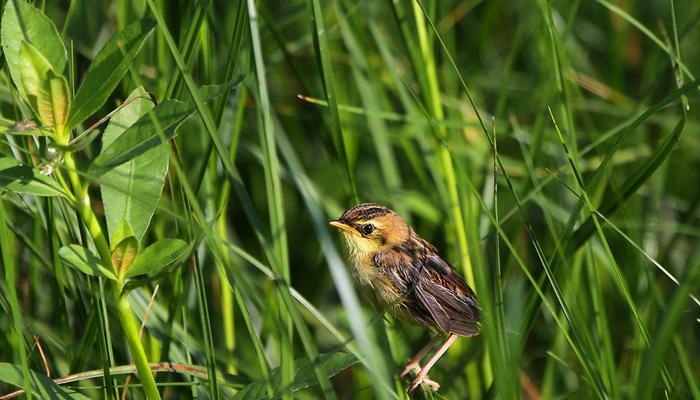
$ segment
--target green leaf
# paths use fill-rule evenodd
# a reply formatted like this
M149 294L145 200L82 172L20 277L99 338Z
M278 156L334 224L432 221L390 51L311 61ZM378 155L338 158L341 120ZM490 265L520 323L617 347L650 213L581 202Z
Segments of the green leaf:
M22 165L15 159L11 157L0 157L0 188L11 192L35 195L38 196L56 196L63 195L63 191L60 188L57 183L47 176L41 174L30 166Z
M310 386L318 382L313 370L307 359L295 359L294 364L298 369L293 381L289 387L280 387L281 377L281 369L277 368L271 371L270 377L272 384L277 390L274 397L276 398L281 395L287 393L292 393ZM355 364L357 360L353 355L341 352L320 354L315 363L328 373L328 378L332 377ZM254 399L267 398L266 387L266 382L258 380L246 386L234 396L234 399Z
M120 277L121 275L131 267L138 254L138 248L139 244L137 239L133 236L129 236L118 243L115 247L111 254L112 266Z
M163 145L160 134L164 135L167 140L175 137L175 129L192 113L192 109L188 104L175 100L165 100L154 108L150 113L141 117L137 122L132 125L108 146L104 147L100 155L94 159L89 168L89 173L96 176L101 176L113 168L137 157L156 147Z
M129 223L126 219L122 219L117 227L112 233L112 237L110 241L111 249L111 263L118 276L123 276L124 272L132 265L138 253L139 243L135 237L132 229Z
M22 68L19 55L22 41L34 44L56 74L63 74L67 63L66 50L53 22L44 15L41 11L24 1L6 1L0 31L0 39L12 80L22 94L27 94L21 80L21 74Z
M99 257L95 255L92 251L82 246L76 244L72 244L61 247L58 252L59 257L68 265L90 276L101 276L113 280L117 279L114 273L101 264Z
M135 237L133 230L129 222L125 219L121 219L111 233L110 246L110 250L115 250L119 243L126 239L130 237Z
M183 258L189 254L190 248L185 241L177 239L162 239L145 248L136 258L134 262L125 274L125 278L134 277L140 275L154 276L165 268L177 263L181 262Z
M67 80L62 76L56 76L53 71L49 71L46 77L41 83L37 101L37 110L40 117L45 125L54 127L64 125L67 117L70 105L70 97Z
M26 41L22 41L20 45L19 60L21 81L31 106L39 116L44 125L53 126L64 125L68 112L70 100L67 81L64 77L55 74L47 60L37 48Z
M19 53L20 79L26 95L28 96L32 105L36 109L36 97L38 96L42 82L51 68L50 64L43 55L36 47L25 41L21 41Z
M31 376L29 380L31 382L30 389L32 393L38 396L42 399L66 399L89 400L90 398L80 393L60 386L47 376L33 371L29 371ZM5 363L0 363L0 381L13 386L21 387L23 379L22 374L22 368L16 365Z
M161 144L135 158L110 170L101 177L100 184L110 241L121 220L126 220L132 228L134 236L140 241L145 233L159 201L164 184L164 179L168 171L169 152L167 144ZM132 125L153 108L153 104L143 87L139 87L130 94L128 104L114 114L102 137L102 148L107 149L112 143L123 135Z
M91 64L86 74L84 81L78 90L66 124L68 131L96 112L107 100L128 69L129 65L133 60L140 50L144 42L154 28L155 24L151 18L145 18L131 24L116 34L104 45Z
M331 138L338 156L347 176L347 182L350 187L353 200L359 200L357 188L349 156L351 152L348 145L351 137L343 128L338 110L336 86L328 41L328 32L319 0L307 0L307 6L310 13L313 30L314 55L320 72L321 82L328 106L330 120ZM261 47L259 35L253 35L253 46L256 50L254 54L260 54ZM256 60L258 74L263 72L264 63Z
M176 100L166 100L159 104L149 113L144 115L124 132L107 147L103 149L100 155L94 160L89 169L89 173L96 176L102 175L111 169L136 157L161 144L160 134L164 135L167 140L175 137L175 129L188 117L194 112L194 105ZM206 102L235 87L240 81L236 82L210 86L204 86L198 90Z

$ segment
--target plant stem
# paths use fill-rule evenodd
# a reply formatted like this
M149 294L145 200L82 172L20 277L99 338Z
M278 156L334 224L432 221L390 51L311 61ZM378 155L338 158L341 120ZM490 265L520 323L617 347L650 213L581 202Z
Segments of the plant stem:
M117 290L114 295L118 305L118 313L121 325L127 340L134 363L135 364L146 395L149 400L160 400L160 396L143 347L140 340L138 329L135 319L128 300L128 295L121 295Z
M75 200L74 207L84 222L92 238L102 262L107 268L111 268L111 252L103 231L101 226L91 208L91 204L87 188L88 187L83 185L77 172L76 165L72 153L69 152L63 155L65 164L73 190Z
M110 281L110 286L117 304L119 320L127 340L130 352L135 364L148 399L153 400L160 400L160 396L142 344L140 340L136 323L126 295L121 296L121 282ZM87 188L81 181L77 171L75 161L72 153L68 152L64 154L65 165L73 190L75 199L74 206L87 228L92 238L101 260L105 267L112 268L111 253L108 243L101 226L91 207L91 203Z

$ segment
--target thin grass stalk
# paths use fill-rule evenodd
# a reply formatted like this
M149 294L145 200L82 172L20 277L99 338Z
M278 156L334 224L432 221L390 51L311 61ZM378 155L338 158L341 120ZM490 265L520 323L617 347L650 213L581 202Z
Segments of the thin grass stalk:
M602 185L603 176L608 164L623 140L646 120L684 94L689 92L698 86L695 82L673 91L670 94L624 123L624 128L617 133L617 137L611 148L607 152L601 163L596 169L589 180L586 187L587 190L595 190L597 185ZM585 204L584 199L580 196L563 231L559 236L560 245L565 249L564 254L571 254L593 233L595 228L590 218L574 232L574 227L579 211ZM523 332L529 332L533 328L536 314L539 307L539 300L536 296L532 296L529 302L527 315L524 321ZM602 212L607 215L614 213L622 203L622 201L616 201L612 203L603 204ZM563 262L560 253L555 253L550 262L555 275ZM540 284L544 283L548 277L544 273L539 280ZM523 340L521 346L525 344Z
M505 287L501 262L500 249L500 238L496 234L495 241L495 248L494 252L495 260L495 267L492 282L492 295L494 299L494 308L495 329L497 337L497 346L495 346L498 351L489 353L501 358L495 362L496 368L494 369L496 389L504 399L514 399L518 397L517 386L517 373L507 371L515 371L515 368L507 368L514 365L514 358L507 335L506 315L505 306L505 297L503 292ZM496 132L495 121L494 119L493 138L493 207L494 223L498 226L500 226L498 202L498 177L499 173L497 164L498 144ZM501 378L504 382L498 382ZM499 360L501 364L499 368Z
M260 104L258 116L260 140L263 153L263 169L264 173L270 226L272 251L275 256L272 265L276 265L275 271L286 281L290 280L288 249L281 181L279 171L279 162L277 154L274 127L272 123L270 102L257 18L257 10L254 0L248 0L248 14L257 86L257 92ZM289 314L281 311L284 307L280 307L280 350L282 373L281 385L285 387L290 385L294 378L293 324ZM283 399L291 399L291 392L283 395Z
M227 371L230 373L236 373L237 369L235 363L233 353L236 345L234 320L234 291L238 290L231 286L225 284L229 282L225 272L227 266L231 266L233 261L228 252L225 248L224 244L220 244L220 253L223 258L223 263L218 264L221 293L222 299L221 299L223 319L222 323L224 327L224 344L228 354L227 361ZM230 242L230 240L227 224L228 214L224 211L228 208L230 196L230 180L224 179L221 188L218 205L219 215L216 222L216 232L219 238L225 242ZM243 87L239 93L231 142L229 148L229 153L232 161L235 161L238 145L238 140L241 130L243 118L243 107L247 97L245 87ZM271 397L272 392L268 393Z
M680 68L681 71L692 81L696 80L693 73L690 70L682 61L678 55L647 27L636 18L635 18L623 9L607 0L594 0L614 14L624 19L648 38L676 62Z
M191 62L195 53L198 38L202 27L205 23L206 16L213 0L197 1L194 10L194 14L191 18L192 23L189 24L184 41L181 46L181 51L183 59L188 66ZM163 98L170 98L177 97L182 90L182 76L179 70L175 70L174 74L170 80Z
M455 65L452 57L446 49L445 50L447 55L456 72L460 77L460 82L467 93L471 103L474 105L472 98L469 94L463 79L461 79L461 75ZM555 281L552 280L550 268L542 258L543 265L547 274L549 280L551 281L552 285L555 289L555 293L557 292L556 285ZM600 383L600 379L596 379L592 381L596 384L595 387L598 391L598 395L602 395ZM478 111L475 106L474 109L477 114L477 118L481 121L483 126L483 121L479 115ZM531 233L532 238L536 241L536 240L532 234L532 230L529 224L525 224L528 226L528 229ZM508 183L512 190L513 190L507 173L506 175L506 179ZM564 312L568 313L567 309L564 305L564 303L561 303ZM437 36L444 49L444 44L438 34ZM488 139L488 135L484 125L484 132ZM520 203L516 195L516 201L521 208ZM594 372L590 368L586 368L590 373ZM502 167L502 163L499 157L499 166ZM574 329L574 337L576 337L576 332ZM434 27L430 21L428 20L433 28L434 30ZM536 252L539 254L542 252L539 250ZM537 244L536 249L539 249L539 246ZM649 110L643 114L646 115ZM566 319L570 321L570 317ZM588 365L585 362L584 365ZM597 374L593 375L597 377Z
M558 302L568 325L573 327L575 322L572 318L569 308L562 295L562 292L543 253L542 248L527 217L521 202L510 177L503 166L503 162L500 156L496 155L498 165L504 173L507 184L524 219L532 245L535 251L538 260L545 272L547 279L552 286ZM599 397L604 397L600 383L600 379L596 379L596 372L592 367L588 358L584 358L583 343L576 329L572 329L572 336L568 336L568 330L564 329L562 325L558 323L574 352L584 368L584 370L590 381L594 383ZM482 205L482 209L488 210L468 176L463 174L464 181L468 183L471 189L478 197L479 201ZM469 92L455 65L455 69L460 77L460 82L463 84L465 91ZM492 139L486 131L486 137L492 146ZM449 58L454 66L454 61L449 53L447 53ZM427 118L431 120L426 110L423 110ZM527 271L528 280L531 276L528 270ZM540 284L538 283L535 287L539 290ZM482 121L477 111L477 118ZM434 28L429 18L428 21ZM438 34L437 39L441 40ZM544 298L541 294L539 298Z
M680 285L679 281L673 276L668 273L666 269L657 262L628 236L614 223L605 217L600 211L593 209L593 215L602 220L606 225L610 227L627 241L633 247L650 261L660 270L665 273L670 280L677 285ZM674 337L673 340L674 349L685 378L692 393L698 392L697 386L693 377L689 370L688 360L685 353L680 344L678 338ZM645 273L650 286L650 289L659 308L664 308L666 307L660 295L658 286L646 268ZM689 296L696 304L700 303L692 292ZM577 192L562 182L567 189L578 196ZM648 346L648 341L642 344ZM661 373L669 374L667 370ZM666 368L665 365L662 365L662 370ZM644 337L640 335L644 342Z
M319 193L314 189L310 179L306 176L301 163L285 135L280 133L278 144L288 166L293 173L291 174L302 197L314 223L314 227L340 298L348 317L351 329L362 353L353 352L369 371L369 376L374 380L375 388L374 392L380 399L397 398L397 396L392 390L383 356L380 350L374 345L375 339L368 327L368 323L360 306L350 276L345 268L344 264L332 243L326 227L327 223L320 204ZM300 296L295 296L307 309L311 305L306 302L302 302ZM334 330L333 335L344 343L339 334ZM319 319L329 330L331 325ZM320 312L313 313L320 316Z
M110 368L116 365L113 348L111 333L109 327L109 316L107 310L107 298L104 282L100 277L96 281L98 289L93 297L98 318L98 327L100 334L100 342L102 353L102 358L105 383L105 390L107 395L110 393L118 397L117 381L110 375Z
M268 259L273 260L273 255L269 252L268 239L266 232L254 207L251 199L234 164L228 156L228 152L218 132L210 112L203 102L191 77L168 29L165 20L159 12L153 0L147 0L148 5L155 17L171 55L183 75L184 80L195 105L196 110L200 115L205 128L210 137L215 150L227 176L231 181L233 190L239 198L244 211ZM197 209L198 204L192 201L195 197L186 181L181 181L183 189L187 189L183 196L188 198L201 221L205 220L201 211ZM180 175L182 170L179 163L175 161L174 166Z
M70 332L68 322L69 308L66 300L68 296L66 285L66 274L64 266L58 255L58 251L60 244L58 234L58 227L56 223L56 210L54 207L54 199L49 198L42 202L45 209L45 213L47 217L46 222L46 231L48 235L48 243L50 247L51 261L51 265L55 271L58 290L60 306L63 312L61 317L63 328L63 334L66 335ZM75 356L71 350L68 354L72 357ZM41 242L37 241L38 246ZM94 301L97 303L97 297Z
M242 58L247 61L242 62L240 67L238 61L241 55L241 49L247 25L247 4L244 0L239 0L235 18L233 28L229 49L226 59L226 65L224 73L224 78L222 82L228 82L234 79L234 75L237 67L241 71L246 71L248 67L247 57ZM226 97L218 101L214 117L221 123L227 99ZM245 85L241 85L241 102L246 97L242 94L245 89ZM238 106L236 116L241 115L242 107Z
M198 300L197 302L198 306L200 320L200 324L203 328L203 333L207 355L208 370L214 378L216 375L216 365L214 355L213 335L211 329L211 324L203 272L196 258L192 257L192 266ZM210 379L209 389L210 395L212 399L218 399L220 395L217 379Z
M646 347L651 347L651 337L643 322L638 309L633 300L618 264L614 257L612 250L603 232L598 216L595 212L591 212L592 220L595 225L596 231L611 264L618 285L632 313L633 318ZM559 129L552 115L556 132L557 132L561 143L567 156L574 176L579 187L580 193L590 211L595 211L587 192L575 160L572 154L568 151L567 141ZM670 390L673 386L670 375L665 365L662 365L662 376L667 389ZM673 130L682 130L685 123L685 115Z
M673 337L672 342L673 348L683 379L685 380L692 398L700 398L700 390L696 382L697 378L693 371L690 363L689 354L680 339L681 330ZM646 279L649 283L650 290L652 294L655 305L659 310L666 310L668 305L663 298L660 290L659 283L655 280L651 270L645 268L644 273ZM606 221L607 225L613 228L617 233L623 232L610 221ZM694 294L691 292L690 296L695 302L694 306L698 305ZM681 284L677 280L676 285ZM629 239L628 242L632 243Z
M334 1L335 9L339 16L338 23L342 37L350 53L352 72L365 109L370 110L380 110L379 100L385 97L381 89L381 82L377 79L377 75L371 69L365 52L352 29L339 2ZM377 157L391 202L398 213L404 215L408 214L400 195L400 190L402 186L401 178L394 153L390 143L387 125L379 118L369 116L367 123L377 151Z
M495 218L492 214L488 206L480 195L477 189L466 174L462 174L464 181L474 197L479 202L481 210L487 217L503 242L509 250L514 260L518 265L537 294L548 312L555 322L562 336L584 368L584 372L590 381L593 381L591 373L587 368L587 364L584 360L582 352L574 337L569 332L567 321L563 321L554 307L546 297L542 287L537 281L527 267L525 262L519 255L514 245L500 225L495 224ZM510 178L504 170L504 176L508 181Z
M386 38L380 33L377 25L370 20L369 27L373 40L389 70L394 83L394 87L397 92L406 113L409 117L396 119L413 124L426 124L424 116L419 113L413 103L412 99L398 74L399 66L397 61L391 53L388 47ZM424 157L415 149L411 140L406 135L402 135L399 140L405 155L407 156L412 168L412 173L416 176L422 187L428 187L432 184L424 165ZM419 130L417 139L422 147L426 147L424 138ZM441 184L437 184L437 189L440 194L443 190ZM401 34L402 40L407 33L402 29ZM401 3L391 3L398 8ZM427 167L432 168L431 162Z
M457 240L458 258L468 284L474 288L474 276L469 255L469 249L463 215L460 203L457 180L452 160L448 150L444 146L438 145L436 150L448 192L448 202L447 206L453 223ZM440 98L440 91L437 80L437 75L432 54L432 47L428 42L428 36L422 7L417 0L413 0L412 4L419 40L420 51L425 67L424 72L428 86L425 95L431 117L441 121L445 118ZM445 127L438 126L439 139L444 140L448 137Z
M184 81L192 98L196 108L200 114L206 130L210 137L227 174L234 179L234 188L242 199L244 208L262 243L267 242L261 228L260 223L244 188L240 183L240 178L231 161L219 135L209 109L205 106L178 50L162 16L152 0L148 0L148 6L152 11L178 68L183 76ZM184 178L181 182L189 203L193 208L194 213L200 221L200 227L205 228L201 224L205 219L200 207L197 203L194 194ZM179 163L174 163L177 174L184 177ZM208 368L212 369L211 373L215 373L215 366L212 362L208 362ZM212 237L207 226L207 238ZM208 353L213 353L213 349L209 349ZM216 382L212 382L212 386L216 387ZM207 329L211 330L210 322ZM217 391L212 389L213 393Z
M615 374L615 364L613 347L608 322L608 313L601 287L603 281L600 276L598 266L593 251L592 245L585 246L585 257L589 266L586 270L586 284L592 307L591 311L594 318L598 334L598 342L602 344L601 355L602 357L601 364L603 368L603 379L613 399L619 397L618 386Z
M663 371L664 367L663 358L673 338L676 334L675 331L682 315L690 294L700 287L700 253L696 251L687 266L685 276L680 285L677 289L667 309L659 327L654 337L656 338L654 344L647 350L643 360L642 367L638 375L636 382L638 382L636 389L635 397L641 399L651 399L656 392L653 388L658 377L659 371Z
M16 288L17 280L17 272L15 250L15 241L14 236L9 228L8 218L5 208L4 200L0 200L0 249L2 257L6 285L7 295L12 317L13 327L15 332L13 349L15 354L15 361L18 361L21 366L22 372L22 381L23 387L27 395L27 399L31 400L32 396L30 381L30 375L25 346L24 329L24 324Z
M540 2L543 14L543 17L546 22L551 43L552 61L554 67L556 84L557 91L559 95L559 104L561 112L564 116L565 126L566 131L572 137L571 144L571 151L574 157L578 157L578 147L576 139L576 132L571 104L570 95L564 75L569 66L565 64L565 58L566 54L562 48L559 35L558 36L554 22L551 0L541 0Z
M178 51L163 19L152 0L148 0L148 4L153 13L170 49L172 55L181 73L197 110L202 118L205 128L211 139L227 174L233 181L233 186L242 201L246 213L263 245L263 249L268 249L261 225L250 199L240 181L240 177L228 156L214 124L210 111L205 105ZM297 330L312 367L326 397L334 398L328 379L314 361L318 353L314 344L310 339L310 335L290 297L287 284L282 278L282 282L278 281L276 287L277 291L282 298L293 323ZM203 229L206 239L209 244L208 248L216 254L217 248L212 241L213 236L208 225L204 224L206 220L193 192L185 177L181 166L177 160L173 160L173 165L177 175L182 177L181 182L189 203L193 207L192 211L199 222L199 226ZM276 257L268 252L267 257L274 262ZM213 364L207 366L213 369Z
M345 43L351 53L353 76L357 84L365 109L375 110L380 108L378 99L385 97L380 92L381 85L374 73L370 71L370 66L361 47L348 23L341 5L336 0L335 9L339 16L338 24ZM368 126L377 150L377 156L384 180L388 197L398 213L405 216L409 215L400 194L402 184L394 153L389 142L387 127L381 118L369 117ZM403 361L397 358L397 353L399 337L390 324L386 323L382 326L388 350L389 356L384 358L400 366ZM404 389L400 380L395 380L395 391L403 396Z
M266 389L267 393L270 398L274 397L275 390L270 379L270 367L258 334L255 329L248 309L240 290L233 286L233 295L242 317L248 333L251 338L253 343L257 361L264 380L266 383Z
M444 126L437 126L433 125L438 135L439 144L434 150L437 159L441 170L441 177L444 181L447 190L446 207L449 211L456 238L458 252L457 257L467 283L472 287L476 287L474 277L474 273L469 252L469 247L467 239L467 235L456 176L452 158L444 143L447 139L448 134ZM413 0L412 9L418 36L418 44L423 64L425 69L415 73L425 75L423 82L428 86L423 87L425 101L430 117L439 120L445 119L441 101L436 69L432 52L432 46L429 42L425 19L429 16L419 0ZM483 395L476 364L473 362L468 364L466 369L470 392L473 397L478 398Z
M226 369L228 373L235 374L237 371L234 355L235 346L236 344L233 296L233 288L229 288L227 284L228 281L225 273L218 272L218 276L221 293L221 307L224 343L227 358ZM225 241L229 241L228 233L226 225L226 216L223 212L216 222L217 235ZM232 261L223 247L220 252L224 257L224 263L218 265L217 269L223 270L226 265L230 265ZM224 201L222 205L227 205L228 201Z
M324 95L329 106L330 122L333 142L336 148L336 152L344 166L352 201L357 204L360 200L353 173L348 159L347 144L348 139L342 128L338 111L337 96L335 85L334 75L330 59L327 37L321 6L319 0L307 0L307 7L310 13L312 22L312 28L316 59L321 77L321 82L324 89Z

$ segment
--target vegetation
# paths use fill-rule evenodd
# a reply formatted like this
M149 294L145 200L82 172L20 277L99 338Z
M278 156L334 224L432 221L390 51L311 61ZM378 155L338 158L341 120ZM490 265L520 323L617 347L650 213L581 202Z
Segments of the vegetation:
M700 2L667 0L521 1L492 0L282 1L141 0L45 1L4 0L0 32L0 257L0 393L37 398L355 398L408 399L399 377L400 366L429 339L429 332L374 312L356 291L338 239L327 223L358 202L379 202L398 211L455 266L477 292L483 315L481 336L459 340L430 373L442 386L436 394L422 388L417 398L700 398L700 189L699 90Z

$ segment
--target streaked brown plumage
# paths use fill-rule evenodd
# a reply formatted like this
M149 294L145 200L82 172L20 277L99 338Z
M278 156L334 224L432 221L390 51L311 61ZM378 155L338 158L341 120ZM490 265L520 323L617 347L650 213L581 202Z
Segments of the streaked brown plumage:
M422 369L419 362L436 343L432 341L407 364L402 373L402 377L412 370L419 369L418 375L411 385L411 391L423 382L436 389L439 385L427 377L427 372L458 336L473 336L479 333L479 308L472 290L455 270L439 256L435 247L423 239L395 212L379 204L365 203L349 209L337 220L331 221L331 225L340 229L346 239L355 277L363 291L378 310L390 312L400 319L433 329L439 334L448 336L446 341Z

